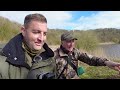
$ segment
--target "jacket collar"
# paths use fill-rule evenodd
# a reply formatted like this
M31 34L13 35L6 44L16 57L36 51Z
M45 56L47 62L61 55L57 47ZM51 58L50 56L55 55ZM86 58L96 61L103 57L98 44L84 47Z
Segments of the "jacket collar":
M25 63L25 56L22 46L23 37L21 33L17 35L8 42L2 50L2 53L7 57L6 61L16 66L23 66L27 68L30 68L28 64Z

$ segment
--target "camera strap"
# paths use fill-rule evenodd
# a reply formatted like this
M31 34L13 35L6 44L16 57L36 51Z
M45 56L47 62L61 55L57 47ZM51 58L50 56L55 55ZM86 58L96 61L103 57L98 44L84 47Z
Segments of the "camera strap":
M63 73L66 68L67 68L68 64L75 70L78 75L77 71L77 67L71 62L72 60L72 56L70 55L69 54L67 58L64 59L68 62L67 63L64 67L62 71L58 77L58 80Z
M58 80L60 78L64 71L67 67L68 63L64 66L64 68L63 69L57 78Z
M69 56L67 60L68 64L76 71L77 74L77 68L72 62L72 55L67 55ZM66 59L65 58L65 60L66 60Z

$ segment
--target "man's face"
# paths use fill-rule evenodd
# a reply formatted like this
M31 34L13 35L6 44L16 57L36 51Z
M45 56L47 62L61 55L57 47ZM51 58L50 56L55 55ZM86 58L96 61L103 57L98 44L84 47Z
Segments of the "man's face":
M66 50L71 51L72 51L75 46L75 40L71 40L67 41L62 41L62 45Z
M22 34L23 35L26 42L30 49L31 48L33 50L40 50L45 42L46 41L47 27L47 23L43 23L36 21L31 21L28 26L27 28L23 27L22 28L21 30Z

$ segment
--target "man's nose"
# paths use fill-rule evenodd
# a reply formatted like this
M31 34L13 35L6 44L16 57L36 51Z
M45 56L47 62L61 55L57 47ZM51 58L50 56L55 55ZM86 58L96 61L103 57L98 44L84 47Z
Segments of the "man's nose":
M41 33L38 38L39 40L43 41L44 37L43 33Z

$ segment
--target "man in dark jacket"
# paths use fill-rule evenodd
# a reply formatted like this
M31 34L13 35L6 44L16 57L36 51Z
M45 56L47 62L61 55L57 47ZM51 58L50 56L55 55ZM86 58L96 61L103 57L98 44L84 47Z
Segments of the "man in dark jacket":
M8 42L5 46L0 53L0 79L40 79L55 78L55 60L53 59L54 53L48 46L45 42L46 41L47 31L47 20L43 15L39 14L35 13L37 14L30 14L25 17L24 24L22 28L21 29L21 33L17 35Z
M77 40L73 34L74 33L68 32L64 33L61 36L61 43L60 48L56 49L55 52L55 57L57 69L56 72L57 70L57 78L62 79L79 79L79 74L82 74L84 72L81 67L80 69L78 66L78 60L83 62L89 65L94 66L107 66L118 71L120 71L120 63L114 62L111 61L106 59L107 58L101 58L90 55L89 55L85 53L80 52L79 50L75 48L75 40Z

